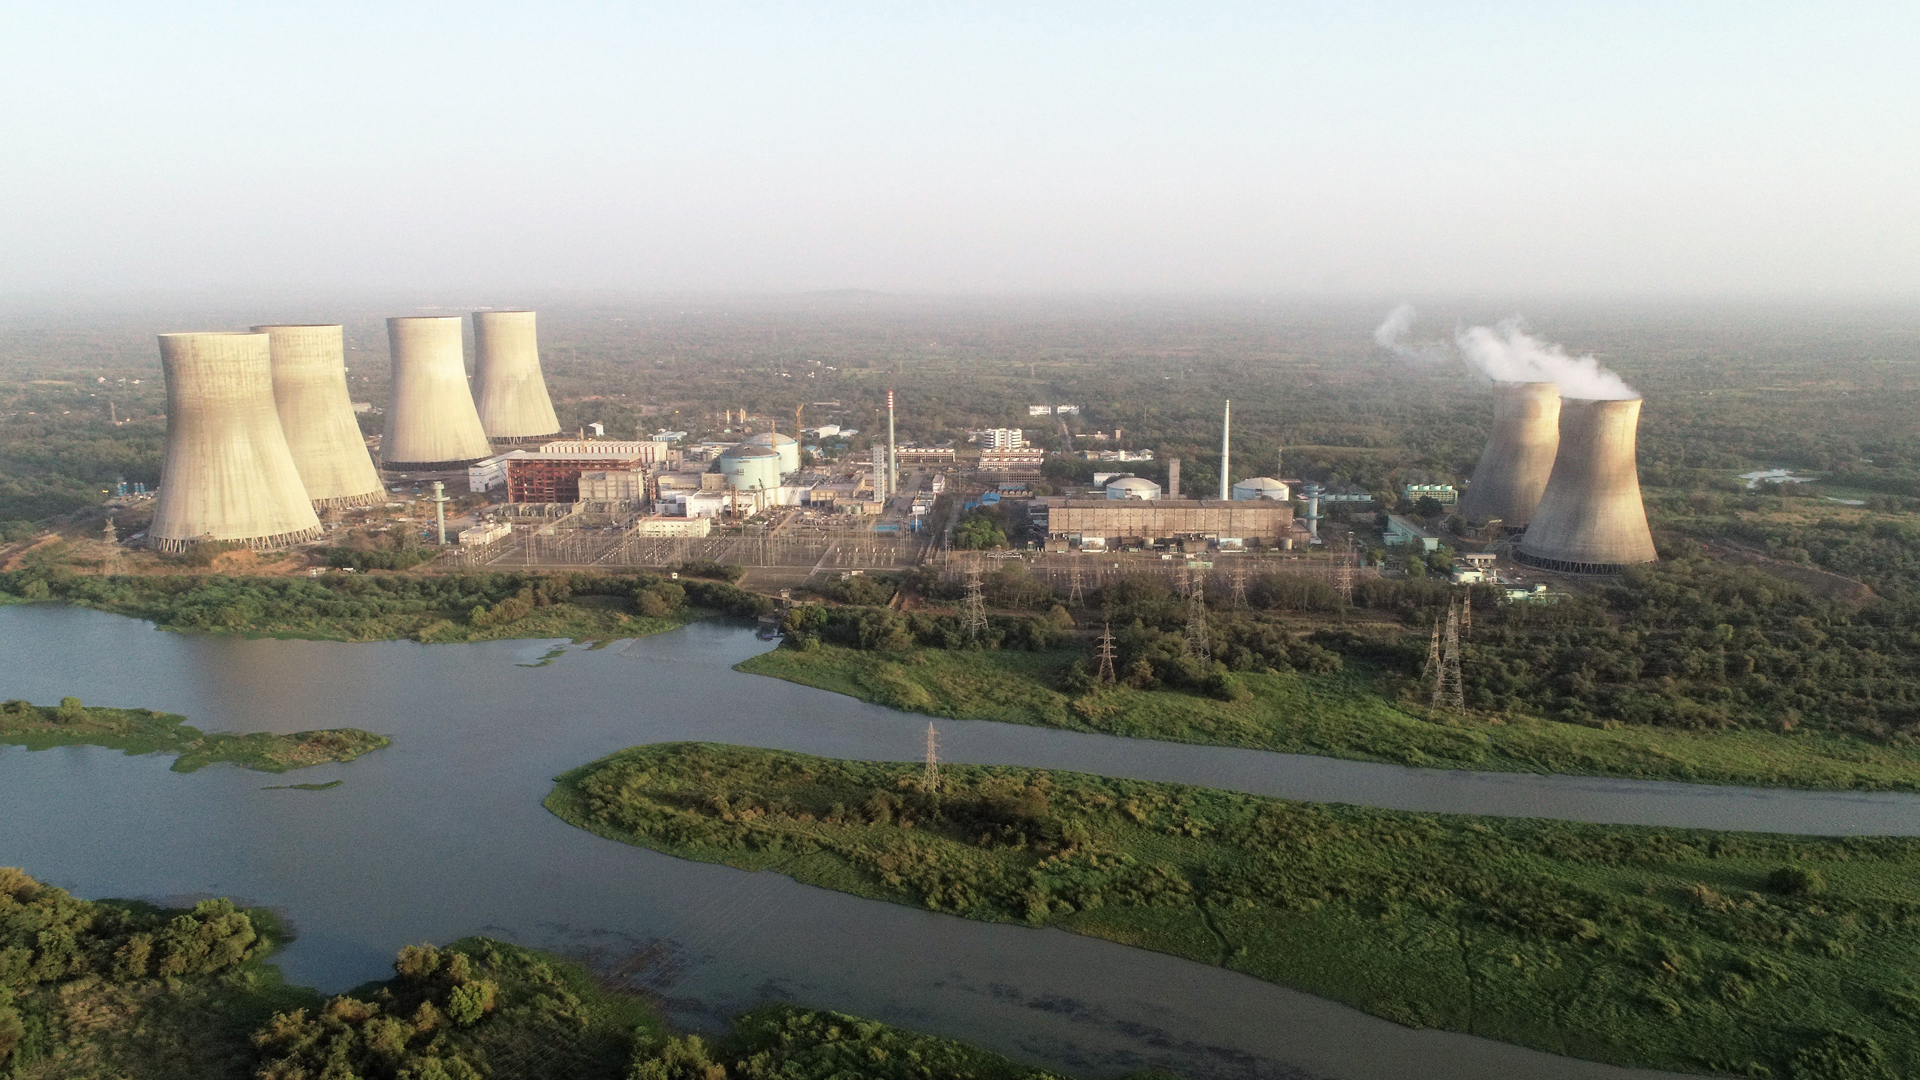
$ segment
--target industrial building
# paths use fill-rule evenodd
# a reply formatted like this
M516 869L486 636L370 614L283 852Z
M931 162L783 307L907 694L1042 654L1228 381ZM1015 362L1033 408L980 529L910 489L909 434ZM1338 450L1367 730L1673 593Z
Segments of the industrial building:
M1029 446L1022 429L993 428L979 431L975 433L978 442L982 449L995 451L1018 450Z
M1045 451L1037 448L990 450L981 452L978 468L983 471L1031 477L1039 477L1045 460Z
M159 335L159 343L167 396L167 443L162 482L148 534L155 549L177 553L202 540L238 543L254 549L274 548L318 538L322 531L285 436L274 394L270 339L266 333L180 333Z
M1387 523L1383 533L1383 543L1387 546L1417 546L1424 552L1435 552L1439 546L1439 537L1405 516L1390 513L1386 515Z
M566 440L547 443L532 451L514 451L502 456L509 502L576 502L582 500L581 477L588 472L630 472L650 466L673 464L670 445L647 440L598 442Z
M535 311L476 311L472 315L476 349L474 393L478 415L488 439L509 443L551 439L561 430L544 379L538 353Z
M1551 476L1528 525L1515 550L1515 558L1523 564L1554 571L1578 574L1617 574L1628 566L1656 562L1657 556L1646 518L1637 475L1637 426L1641 404L1640 398L1609 400L1565 399L1559 411L1559 439Z
M718 460L720 472L729 488L753 490L770 490L780 486L782 469L778 451L771 447L750 443L741 443L721 454Z
M1162 492L1159 485L1150 480L1133 476L1126 476L1114 480L1105 486L1105 497L1109 500L1159 500Z
M1231 500L1236 501L1245 501L1262 499L1286 502L1291 499L1291 491L1287 483L1267 477L1252 477L1235 482L1231 489Z
M387 320L392 363L392 392L381 450L383 468L392 471L441 472L465 468L493 453L470 392L466 373L461 319L457 317L395 317Z
M1494 383L1494 424L1468 489L1459 502L1460 512L1469 522L1479 526L1498 519L1508 531L1518 531L1530 522L1549 481L1560 440L1561 396L1556 384L1549 382L1523 382L1501 381Z
M1459 498L1459 491L1452 484L1408 484L1403 487L1403 497L1407 503L1412 504L1423 498L1430 498L1443 507L1457 505Z
M267 334L274 396L283 432L309 501L317 508L362 505L385 499L385 490L356 419L346 377L343 327L339 324L254 326L253 332Z
M1237 545L1283 546L1291 534L1295 512L1289 504L1268 500L1229 501L1209 500L1071 499L1048 499L1047 526L1050 548L1057 550L1076 547L1088 550L1169 543L1204 542Z

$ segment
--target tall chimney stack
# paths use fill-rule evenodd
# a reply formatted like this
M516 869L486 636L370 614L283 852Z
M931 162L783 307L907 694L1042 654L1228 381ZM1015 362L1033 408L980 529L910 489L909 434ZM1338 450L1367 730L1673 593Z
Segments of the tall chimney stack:
M1180 481L1181 459L1177 457L1171 457L1168 463L1168 482L1167 499L1180 499Z
M894 494L897 482L897 456L895 442L895 402L894 391L890 389L887 394L888 422L887 465L887 487L889 498Z
M1230 500L1230 472L1229 468L1230 452L1230 400L1227 400L1223 413L1222 450L1220 467L1219 486L1219 499L1224 502Z

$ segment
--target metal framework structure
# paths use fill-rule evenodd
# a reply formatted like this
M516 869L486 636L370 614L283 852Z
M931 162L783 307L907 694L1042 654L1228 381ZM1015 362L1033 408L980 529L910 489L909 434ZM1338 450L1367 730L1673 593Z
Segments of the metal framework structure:
M1460 664L1460 612L1457 602L1450 602L1443 644L1432 691L1431 707L1435 709L1447 708L1459 714L1465 713L1463 681Z
M964 628L969 640L978 641L987 629L987 619L979 567L977 563L970 562L966 572L966 595L964 609Z
M1186 577L1188 618L1186 628L1186 640L1188 652L1203 663L1210 662L1210 647L1208 622L1203 582L1190 573Z
M938 763L938 752L937 732L931 721L927 727L924 771L921 789L928 795L936 794L940 788L940 777Z
M1114 665L1116 654L1110 621L1104 625L1102 633L1098 639L1097 656L1099 663L1098 680L1102 683L1111 685L1117 681Z

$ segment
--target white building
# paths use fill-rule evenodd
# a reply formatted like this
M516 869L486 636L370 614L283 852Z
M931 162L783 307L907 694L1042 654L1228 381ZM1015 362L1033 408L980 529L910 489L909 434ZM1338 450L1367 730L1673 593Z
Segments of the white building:
M506 462L513 458L526 456L526 450L515 450L486 458L468 467L469 485L470 492L482 493L506 486L508 477Z
M1028 444L1022 429L993 428L983 430L977 433L978 441L983 450L1014 450L1026 448Z
M710 517L664 516L650 516L639 520L633 527L634 535L642 537L685 537L704 538L710 534L712 522Z
M1052 406L1046 405L1028 405L1028 413L1029 417L1046 416L1051 415L1053 411Z
M480 546L496 542L511 535L512 529L509 524L493 522L480 524L461 530L456 538L462 547Z

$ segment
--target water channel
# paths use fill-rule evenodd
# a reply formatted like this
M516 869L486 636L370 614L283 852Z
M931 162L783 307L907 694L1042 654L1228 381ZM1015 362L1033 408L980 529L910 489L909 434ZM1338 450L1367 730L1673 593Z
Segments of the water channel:
M0 606L0 697L151 708L181 713L202 730L283 731L354 725L393 736L394 746L357 761L276 777L225 766L172 774L171 759L76 746L36 752L0 745L0 859L80 895L162 899L223 895L283 910L300 935L277 959L289 980L333 992L385 975L399 945L482 933L571 954L623 955L658 942L674 960L650 977L683 1023L713 1028L756 1002L779 997L969 1040L1032 1063L1094 1079L1157 1065L1189 1078L1651 1077L1456 1034L1412 1030L1219 968L1057 931L982 924L800 885L783 877L679 860L590 836L541 809L553 775L627 745L696 738L844 757L911 760L921 755L926 719L729 668L769 646L744 626L712 621L598 650L572 646L543 666L553 641L436 646L237 639L169 634L135 620L53 605ZM944 756L954 761L1041 766L1388 807L1663 825L1836 834L1920 834L1920 795L1789 792L1634 781L1414 769L1263 752L1140 741L987 722L938 721ZM273 784L345 780L328 791L271 790Z

